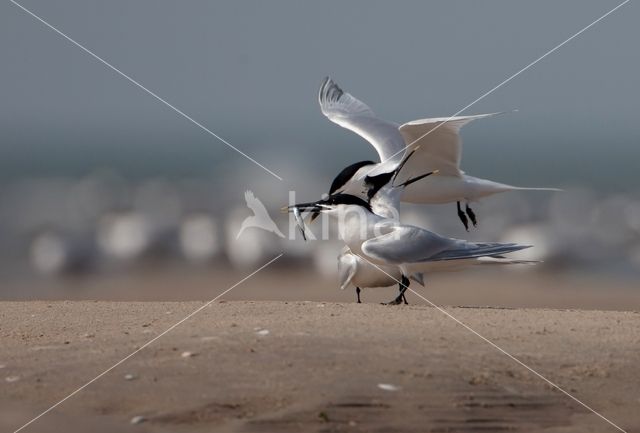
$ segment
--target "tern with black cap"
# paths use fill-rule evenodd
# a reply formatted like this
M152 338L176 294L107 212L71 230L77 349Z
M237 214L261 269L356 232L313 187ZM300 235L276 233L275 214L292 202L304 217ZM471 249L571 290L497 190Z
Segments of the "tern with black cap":
M456 202L458 216L468 231L470 220L473 225L477 226L477 217L469 204L482 198L507 191L528 190L560 191L554 188L523 188L467 175L460 168L462 145L459 132L463 126L474 120L491 117L501 113L421 119L400 125L377 117L367 105L342 89L328 76L320 86L318 98L322 113L331 121L357 134L369 142L379 154L380 162L362 161L349 165L336 176L330 187L329 194L344 193L360 196L367 178L393 171L406 161L399 174L400 179L409 179L421 173L439 170L440 175L425 183L415 183L403 191L400 201L421 204L440 204ZM415 154L409 161L404 157L411 153ZM460 203L465 202L464 211Z

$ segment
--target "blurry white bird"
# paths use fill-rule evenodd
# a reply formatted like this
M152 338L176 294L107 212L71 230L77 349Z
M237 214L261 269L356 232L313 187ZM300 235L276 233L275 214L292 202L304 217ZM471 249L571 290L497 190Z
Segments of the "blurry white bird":
M251 228L253 227L262 229L274 233L284 239L284 234L280 231L273 220L269 215L265 207L260 200L255 197L252 191L248 190L245 193L245 200L248 208L249 208L253 211L254 215L246 218L242 223L241 227L236 237L237 240L246 228Z
M466 175L460 168L461 150L460 128L473 120L493 116L499 113L415 120L401 125L378 118L368 106L340 88L334 81L327 77L321 84L318 97L322 113L333 122L360 135L374 147L378 154L381 162L363 161L348 166L336 176L330 188L329 194L344 193L362 196L367 189L367 178L396 170L406 155L413 153L400 172L400 179L408 179L425 172L439 170L439 175L424 182L416 183L404 190L401 200L405 202L427 204L457 203L457 214L468 231L468 219L477 226L477 219L469 203L490 195L513 190L537 190L560 191L554 188L523 188ZM461 201L465 201L465 210L461 210Z

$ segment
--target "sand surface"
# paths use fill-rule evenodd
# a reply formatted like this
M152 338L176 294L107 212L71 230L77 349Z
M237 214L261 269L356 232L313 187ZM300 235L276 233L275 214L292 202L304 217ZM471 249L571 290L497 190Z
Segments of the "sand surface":
M455 432L496 431L593 432L617 431L611 426L437 310L426 306L386 307L378 304L226 301L214 303L172 330L23 430L27 432L304 432ZM0 430L11 432L201 306L204 302L29 302L0 302ZM449 312L629 432L640 432L640 314L635 312L476 308L447 308ZM144 423L130 424L135 416L144 417Z

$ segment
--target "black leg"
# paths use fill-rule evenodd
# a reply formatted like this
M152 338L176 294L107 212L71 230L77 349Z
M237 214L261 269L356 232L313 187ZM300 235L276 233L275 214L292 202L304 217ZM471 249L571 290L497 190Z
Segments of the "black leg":
M356 287L357 301L357 303L361 303L360 295L361 289L358 287Z
M457 205L457 213L460 219L465 227L466 231L470 230L469 229L468 225L468 221L467 217L460 207L460 203L458 200Z
M399 283L399 291L402 297L402 300L405 305L408 305L408 300L407 302L406 296L403 290L403 284L401 283Z
M465 207L465 211L472 223L474 227L477 227L477 223L476 216L472 209L469 207L468 202Z
M401 281L399 285L400 292L398 296L393 300L387 303L382 303L385 305L400 305L403 301L403 299L406 304L405 293L408 287L409 287L410 281L407 277L403 275Z

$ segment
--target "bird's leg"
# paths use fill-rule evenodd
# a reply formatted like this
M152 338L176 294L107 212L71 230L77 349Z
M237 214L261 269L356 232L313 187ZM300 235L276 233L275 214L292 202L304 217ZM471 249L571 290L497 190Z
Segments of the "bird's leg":
M461 202L457 201L457 212L458 216L462 222L465 227L466 231L470 230L469 229L468 225L468 221L467 217L461 208L460 203Z
M357 301L357 303L361 303L360 295L361 289L358 287L356 287Z
M399 291L402 297L402 301L403 301L405 305L408 305L408 300L407 302L406 296L403 290L403 284L401 283L399 283Z
M404 299L404 296L405 292L409 286L410 282L408 278L407 277L403 275L400 283L399 284L400 292L398 296L393 300L387 303L383 303L383 305L400 305L403 301L404 300L406 304L406 299Z
M477 223L476 216L472 209L469 206L466 202L465 211L472 223L474 227L477 227Z

